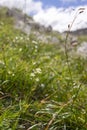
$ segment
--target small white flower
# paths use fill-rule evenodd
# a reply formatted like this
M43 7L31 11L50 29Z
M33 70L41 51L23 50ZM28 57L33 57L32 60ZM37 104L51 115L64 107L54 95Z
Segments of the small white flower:
M43 84L41 84L41 87L44 88L46 86Z
M33 40L32 43L37 44L39 44L37 42Z
M40 68L36 68L36 73L40 74L41 73L41 69Z
M37 48L39 47L35 45L36 50Z
M37 49L35 49L35 52L37 52Z
M8 71L8 74L12 74L12 72L10 71Z
M39 82L39 78L34 79L37 81L35 82Z
M15 39L18 40L18 37L16 35Z
M30 74L31 77L35 77L35 74L33 73Z
M37 62L33 62L33 65L37 64L35 63Z
M10 61L12 61L12 58L10 58Z
M75 90L77 87L77 89L81 86L78 85L73 87Z
M23 40L23 37L20 37L20 40Z
M20 48L19 50L21 53L22 49L22 48Z
M15 75L13 72L12 76L14 77Z
M14 38L13 41L14 42L16 42Z
M2 21L0 24L3 25L5 24L3 23Z
M1 66L2 65L6 65L5 64L3 61L0 61Z

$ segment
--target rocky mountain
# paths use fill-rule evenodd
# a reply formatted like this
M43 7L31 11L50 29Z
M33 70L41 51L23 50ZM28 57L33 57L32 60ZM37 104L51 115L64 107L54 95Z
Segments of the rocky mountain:
M40 40L46 43L50 42L51 43L55 43L59 42L59 39L56 37L58 33L59 36L59 32L53 31L52 27L50 26L46 27L34 21L33 18L25 14L21 11L17 9L13 8L14 9L7 9L6 11L6 15L7 17L11 17L14 18L14 27L17 29L19 29L25 33L29 35L32 34L39 40Z
M73 31L69 32L73 35L87 35L87 28L83 28L81 29L80 29Z
M69 32L71 35L79 36L83 35L87 35L87 28L83 28L73 31L71 31ZM68 33L68 32L69 31L65 31L64 33Z
M12 18L13 20L13 25L16 29L20 30L28 35L33 35L36 39L41 41L45 43L51 43L49 44L53 43L51 44L57 43L59 46L64 47L62 43L64 43L64 42L66 38L66 34L68 33L67 31L63 33L59 33L59 32L53 30L51 26L46 27L34 21L33 18L25 14L20 10L14 8L10 9L9 9L5 7L0 7L0 17L6 17L6 19L8 18ZM74 48L72 48L72 46L75 47L73 46L77 47L78 45L77 52L80 52L80 54L85 52L87 55L86 49L87 51L87 36L86 38L87 32L87 28L83 28L85 29L81 29L74 31L70 32L70 35L67 42L68 43L67 45L69 49L69 50ZM85 50L84 52L84 48L86 48ZM82 43L86 42L85 43L85 44Z
M16 21L16 26L17 28L21 28L21 30L24 24L25 27L23 31L24 31L24 32L29 34L31 30L37 30L41 32L51 32L52 31L52 27L50 26L47 27L47 28L42 25L40 25L40 24L35 22L32 17L29 16L25 14L21 11L17 9L13 8L14 9L8 9L6 13L7 16L10 17L14 17Z

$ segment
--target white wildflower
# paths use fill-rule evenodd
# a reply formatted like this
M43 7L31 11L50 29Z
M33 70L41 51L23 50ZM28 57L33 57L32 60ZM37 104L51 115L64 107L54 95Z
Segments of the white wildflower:
M10 71L8 71L9 76L11 74L13 73Z
M0 61L1 66L2 65L6 65L5 64L3 61Z
M36 62L33 62L33 65L36 65Z
M14 77L15 75L13 72L12 76Z
M41 69L40 68L36 68L36 71L35 72L39 74L41 74Z
M22 49L22 48L20 48L19 50L21 53Z
M35 45L36 50L37 48L39 47Z
M33 39L32 43L34 44L38 44L36 40L35 42Z
M77 85L76 85L72 88L77 89L81 86Z
M20 40L23 40L23 37L20 37Z
M18 37L16 35L15 39L18 40Z
M10 62L11 61L14 59L10 58Z
M13 40L13 43L16 42L14 38Z
M37 81L35 82L39 82L39 78L34 79Z
M37 49L35 49L35 52L37 52Z
M46 86L43 84L41 84L41 87L44 88Z
M3 23L2 21L0 24L3 25L5 24Z
M35 74L33 73L30 74L31 77L35 77Z

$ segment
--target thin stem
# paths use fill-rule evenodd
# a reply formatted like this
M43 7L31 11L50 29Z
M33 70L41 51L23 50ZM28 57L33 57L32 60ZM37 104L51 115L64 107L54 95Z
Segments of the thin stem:
M68 29L65 40L65 52L66 60L68 67L69 72L71 79L72 83L73 81L71 70L69 63L69 58L67 48L67 44L68 38L70 34L71 29L78 15L78 11L77 11L75 16L71 24L71 25L68 26Z

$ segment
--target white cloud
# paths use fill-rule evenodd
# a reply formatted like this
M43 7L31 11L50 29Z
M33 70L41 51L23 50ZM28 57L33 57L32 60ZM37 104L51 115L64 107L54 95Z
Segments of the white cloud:
M70 8L67 9L59 8L60 9L53 7L50 8L45 10L43 10L40 12L38 12L35 16L34 14L34 19L38 22L42 23L44 25L49 26L47 25L52 25L52 27L56 30L63 31L68 29L68 24L71 24L74 18L77 11L80 7L79 7L74 10ZM85 6L86 10L81 14L79 14L72 28L72 30L78 29L83 27L87 27L87 16L86 18L87 14L87 6Z
M14 7L19 8L25 10L26 10L26 12L28 13L32 12L36 12L36 13L40 11L42 8L42 3L40 2L35 2L32 0L0 0L0 5L6 6L10 8ZM25 9L25 5L26 7L26 9ZM25 4L26 1L26 5Z
M2 5L7 6L11 8L11 7L15 7L20 8L24 10L25 8L25 1L26 1L26 12L29 14L33 12L34 12L34 16L33 16L35 21L40 23L46 26L50 25L54 28L53 29L60 31L68 30L67 29L68 24L70 24L75 16L75 14L79 7L76 7L74 11L72 8L63 9L65 8L60 8L52 7L43 9L42 7L42 3L40 2L36 2L32 0L5 0L0 0L0 5ZM83 27L87 27L87 6L84 6L85 10L83 13L78 16L72 28L72 30L78 29ZM67 0L67 1L71 1L72 0ZM73 0L74 1L76 0Z

